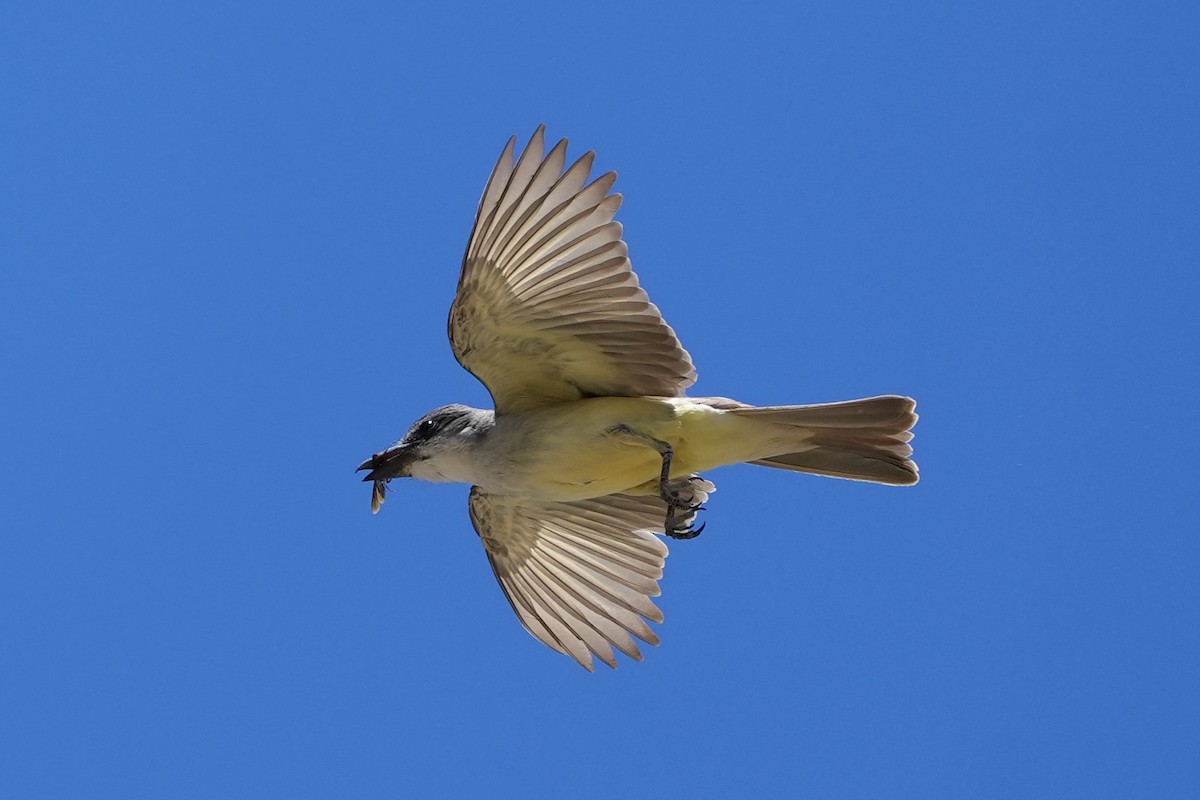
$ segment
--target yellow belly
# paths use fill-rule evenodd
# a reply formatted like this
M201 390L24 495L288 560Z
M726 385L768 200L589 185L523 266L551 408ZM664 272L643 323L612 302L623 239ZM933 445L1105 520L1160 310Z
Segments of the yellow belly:
M673 450L671 478L753 458L762 447L762 436L753 423L720 410L676 398L593 398L529 413L523 424L530 432L511 473L513 491L559 500L581 499L615 493L657 493L663 459L647 436L667 443ZM614 427L621 425L641 435L613 434Z

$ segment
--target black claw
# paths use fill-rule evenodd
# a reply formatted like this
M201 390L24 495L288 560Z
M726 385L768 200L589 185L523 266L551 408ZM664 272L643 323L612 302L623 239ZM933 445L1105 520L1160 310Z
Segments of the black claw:
M706 523L702 523L696 528L689 527L681 529L668 529L665 533L670 537L679 540L688 540L696 537L700 535L706 527Z
M670 538L683 540L695 538L705 529L706 523L702 523L697 527L692 527L696 516L695 511L702 510L698 507L684 519L677 519L673 508L669 508L664 524L664 533Z

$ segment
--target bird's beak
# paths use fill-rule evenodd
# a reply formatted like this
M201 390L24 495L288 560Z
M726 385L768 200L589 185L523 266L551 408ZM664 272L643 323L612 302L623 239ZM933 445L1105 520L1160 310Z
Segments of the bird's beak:
M364 482L373 482L372 503L372 512L377 513L385 498L385 489L387 482L396 477L405 477L409 475L409 467L413 459L411 448L399 444L372 456L357 467L356 471L371 470L364 478Z
M357 466L356 471L371 470L362 480L367 481L385 481L399 477L407 477L409 473L409 467L414 459L412 449L408 446L401 444L397 444L379 453L375 454Z

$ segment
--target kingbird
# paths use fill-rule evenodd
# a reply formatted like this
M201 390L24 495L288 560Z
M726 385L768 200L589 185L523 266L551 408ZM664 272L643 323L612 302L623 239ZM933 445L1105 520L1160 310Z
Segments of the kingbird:
M695 518L715 486L699 473L742 462L800 472L894 485L916 484L919 470L910 458L915 402L895 395L816 405L758 407L722 397L687 397L684 391L697 380L692 360L637 281L615 215L623 197L610 191L617 176L611 171L588 183L595 153L587 152L567 168L565 138L546 154L542 125L517 159L510 137L483 191L465 253L448 324L451 347L458 362L484 384L493 399L494 411L449 404L418 419L398 442L360 464L372 486L372 512L378 512L390 479L405 477L470 484L469 513L500 586L528 633L591 671L594 657L615 669L614 648L639 662L642 658L633 637L655 646L659 639L647 623L664 619L654 603L668 550L656 533L683 540L701 533Z

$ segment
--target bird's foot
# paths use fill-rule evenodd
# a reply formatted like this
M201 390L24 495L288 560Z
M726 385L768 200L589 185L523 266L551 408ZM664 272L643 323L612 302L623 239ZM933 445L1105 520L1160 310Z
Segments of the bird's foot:
M669 443L636 431L624 424L618 424L608 429L608 433L637 440L654 448L662 459L660 475L658 482L659 496L668 507L664 525L664 533L671 538L689 539L699 535L704 528L704 524L693 528L697 513L703 509L702 504L715 487L712 483L696 475L685 476L674 479L670 478L674 450Z
M664 525L664 533L671 538L680 539L691 539L699 535L706 526L703 522L696 528L695 522L699 512L705 510L702 504L707 500L709 493L716 489L711 482L694 475L661 482L660 495L667 505L667 513Z
M697 507L685 516L676 517L674 508L669 507L664 526L664 531L667 536L674 539L685 540L697 537L706 528L706 523L702 523L698 526L693 525L698 512L705 509Z

